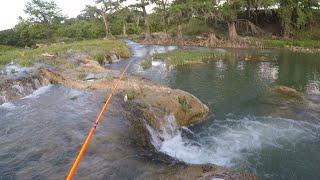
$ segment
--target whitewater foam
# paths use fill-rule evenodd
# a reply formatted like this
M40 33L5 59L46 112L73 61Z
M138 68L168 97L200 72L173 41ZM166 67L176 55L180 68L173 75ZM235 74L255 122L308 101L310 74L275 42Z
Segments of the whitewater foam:
M14 109L16 107L13 103L9 102L5 103L4 103L0 105L0 108L9 109Z
M22 98L22 99L26 99L37 98L41 95L48 91L51 87L53 87L52 83L51 85L50 83L49 85L41 87L36 90L31 94Z
M288 145L294 146L307 139L313 138L314 139L319 137L320 125L311 123L280 118L264 117L250 117L252 116L238 119L217 120L210 126L195 134L198 140L189 139L183 136L180 130L179 130L174 133L164 133L163 140L161 142L154 131L152 138L156 148L160 151L182 161L195 164L212 163L228 167L232 167L246 160L249 156L256 154L265 147L278 149Z
M307 94L312 95L320 95L320 81L311 81L307 84L306 89Z

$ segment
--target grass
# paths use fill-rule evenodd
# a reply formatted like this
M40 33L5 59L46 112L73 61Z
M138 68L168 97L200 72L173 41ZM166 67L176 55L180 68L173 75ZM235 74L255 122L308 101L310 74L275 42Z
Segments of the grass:
M185 97L178 97L178 100L182 110L185 112L187 112L190 108L190 106L188 102Z
M44 53L49 53L54 54L59 57L61 57L69 51L79 52L83 52L92 57L93 57L97 54L105 53L107 52L111 52L120 56L121 57L126 58L130 57L130 51L127 47L125 42L121 41L105 40L100 39L98 40L87 40L68 43L53 44L45 47L34 49L23 49L5 46L0 46L0 67L12 61L16 62L22 66L32 66L36 62L43 59L41 55Z
M320 47L320 41L307 39L303 40L291 39L262 39L260 40L266 47L271 48L284 48L288 46L294 46L306 48L312 48L319 49Z
M145 60L140 63L140 64L143 69L147 69L151 67L152 65L152 60L153 59L149 58Z
M140 95L139 94L139 93L134 90L128 90L126 93L128 100L133 100Z
M17 48L12 46L0 45L0 52L1 54L7 51L16 50Z
M171 52L155 54L153 57L155 58L153 59L160 59L165 61L175 66L181 65L192 64L203 63L207 63L218 58L224 57L226 55L223 53L211 50L200 51L186 50L179 50L177 51L171 51Z

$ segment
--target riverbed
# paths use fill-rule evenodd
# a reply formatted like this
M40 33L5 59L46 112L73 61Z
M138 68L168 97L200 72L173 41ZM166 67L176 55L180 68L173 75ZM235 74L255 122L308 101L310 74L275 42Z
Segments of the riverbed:
M128 41L132 53L133 64L130 69L130 73L148 78L155 82L184 90L196 96L210 108L210 114L206 122L188 128L188 133L180 133L168 138L160 145L158 150L184 162L198 164L211 163L227 167L236 170L250 172L256 174L263 179L317 179L320 175L320 155L319 151L320 147L320 95L319 91L320 73L320 62L316 55L294 53L287 51L243 49L215 49L215 51L226 51L232 55L207 64L191 65L174 68L158 60L153 61L151 68L146 70L139 66L139 62L157 52L164 52L178 49L173 46L158 46L142 45ZM105 99L106 92L100 91L81 91L55 85L50 85L39 89L29 96L0 106L0 179L63 179L71 166L76 154ZM123 99L115 97L107 114L97 131L86 155L81 164L77 175L77 179L151 179L166 170L166 166L149 158L135 146L132 139L133 135L129 128L128 122L119 110L120 103ZM291 87L297 89L313 108L294 104L265 101L265 89L279 85ZM262 55L269 60L263 61L247 61L245 57ZM122 69L128 61L121 61L110 65L110 69ZM194 50L203 50L203 48L190 48Z

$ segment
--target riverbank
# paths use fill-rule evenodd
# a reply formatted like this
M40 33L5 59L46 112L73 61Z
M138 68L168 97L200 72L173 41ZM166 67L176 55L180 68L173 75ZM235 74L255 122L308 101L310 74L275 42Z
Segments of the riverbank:
M90 40L78 41L70 43L41 44L37 44L37 48L33 49L29 48L19 48L8 46L0 46L0 67L5 65L11 62L14 62L22 66L27 67L34 65L36 63L44 63L49 64L53 66L57 66L62 63L70 63L64 60L71 59L75 60L79 58L74 55L81 56L85 56L100 62L107 61L111 61L112 59L125 58L130 58L130 51L127 47L125 41L116 41L99 39L97 40ZM71 66L75 62L71 62Z
M261 37L243 36L239 36L237 41L233 42L229 42L226 38L219 38L212 34L206 33L191 37L185 38L184 42L185 46L207 47L210 48L246 48L269 49L282 49L289 50L294 52L311 53L320 53L320 42L316 40L307 39L303 40L295 39L287 39L272 37ZM173 38L167 39L163 38L163 35L159 36L160 33L155 33L152 39L148 42L143 42L143 37L135 36L129 38L133 40L143 44L148 44L169 45L174 45L179 46L179 42Z

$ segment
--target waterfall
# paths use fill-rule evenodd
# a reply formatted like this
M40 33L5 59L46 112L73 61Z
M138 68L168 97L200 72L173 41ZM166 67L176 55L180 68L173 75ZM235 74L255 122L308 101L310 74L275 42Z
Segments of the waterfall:
M159 132L146 123L146 126L149 133L151 137L151 142L156 149L159 150L160 150L163 144L163 142L167 141L175 137L176 136L180 136L181 134L181 129L179 128L174 115L168 115L167 117L166 115L163 122L161 122L161 126Z

